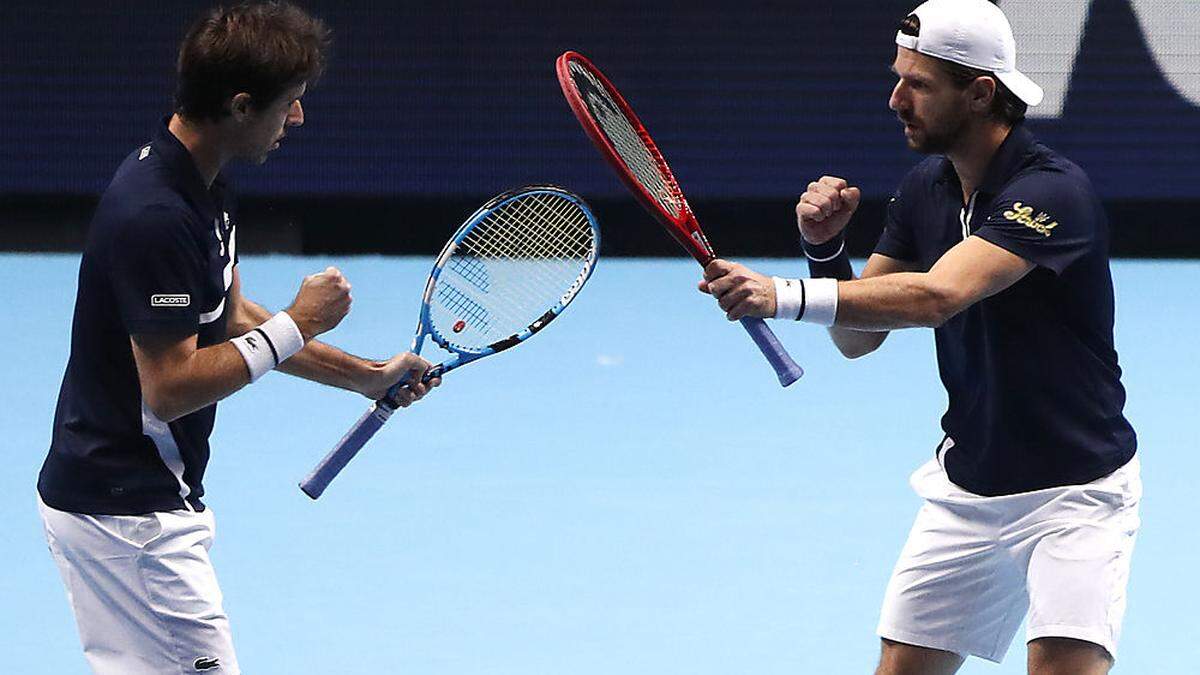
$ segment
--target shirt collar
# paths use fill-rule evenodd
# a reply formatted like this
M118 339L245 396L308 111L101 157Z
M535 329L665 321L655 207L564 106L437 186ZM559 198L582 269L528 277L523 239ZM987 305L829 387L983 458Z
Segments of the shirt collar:
M982 181L977 190L989 194L996 194L1023 166L1025 157L1036 140L1032 133L1025 127L1022 122L1011 129L1009 134L995 152ZM958 187L960 183L952 162L947 158L943 158L942 174L938 182L947 182Z
M1033 135L1022 123L1014 126L993 157L983 180L977 190L990 194L995 194L1009 181L1013 178L1024 164L1024 160L1030 148L1036 142Z
M206 186L190 152L169 129L169 117L164 117L158 126L151 143L154 153L158 155L176 181L176 186L200 213L209 221L221 213L220 195L225 185L224 177L218 174L211 189Z

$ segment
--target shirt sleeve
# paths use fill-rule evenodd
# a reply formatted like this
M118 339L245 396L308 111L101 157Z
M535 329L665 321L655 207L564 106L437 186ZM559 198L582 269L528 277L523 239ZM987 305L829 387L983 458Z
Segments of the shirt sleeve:
M122 322L129 334L152 333L192 334L198 331L206 257L189 227L185 216L168 207L155 205L145 208L137 216L118 226L112 241L110 260L111 282Z
M902 186L892 195L886 205L885 222L884 228L874 250L875 253L904 262L914 262L918 260L918 256L914 241L914 235L911 220L906 215L904 190Z
M1089 187L1076 184L1061 173L1040 172L1015 180L997 197L987 218L974 234L1031 262L1059 274L1091 250L1097 238L1097 229L1101 226L1102 212L1094 202Z

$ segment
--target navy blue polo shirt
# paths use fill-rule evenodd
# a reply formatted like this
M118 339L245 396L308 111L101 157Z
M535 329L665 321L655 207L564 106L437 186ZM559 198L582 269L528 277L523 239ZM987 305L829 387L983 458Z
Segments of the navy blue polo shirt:
M50 450L39 475L38 490L45 504L63 511L96 514L135 514L179 509L204 510L202 479L209 456L208 440L215 418L215 403L169 423L157 419L144 404L130 341L132 334L157 334L184 337L196 334L200 349L226 340L227 297L237 259L232 195L220 177L207 188L189 152L168 129L165 119L150 142L125 158L100 201L90 227L80 267L69 359L59 394Z
M941 380L947 390L949 405L943 419L943 462L950 480L973 493L990 496L1089 482L1118 469L1135 455L1136 434L1122 413L1126 396L1113 340L1114 296L1108 257L1109 235L1106 216L1088 177L1079 167L1036 140L1028 130L1018 124L999 148L977 190L964 205L961 184L948 158L927 158L905 177L888 205L886 226L874 252L928 270L945 253L968 236L977 236L1036 265L1033 271L1007 289L966 309L934 331Z

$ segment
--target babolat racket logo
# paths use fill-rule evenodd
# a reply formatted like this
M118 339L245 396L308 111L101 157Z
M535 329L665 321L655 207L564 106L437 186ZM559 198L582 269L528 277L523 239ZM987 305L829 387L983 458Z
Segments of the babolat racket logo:
M151 307L162 308L169 308L186 307L190 306L190 294L156 294L151 296L150 301Z

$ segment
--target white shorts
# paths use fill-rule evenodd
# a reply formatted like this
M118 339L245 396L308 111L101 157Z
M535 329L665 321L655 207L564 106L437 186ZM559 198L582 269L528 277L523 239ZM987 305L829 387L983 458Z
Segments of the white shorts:
M877 631L882 638L1001 662L1028 610L1027 642L1044 637L1072 638L1098 644L1116 658L1131 557L1139 524L1138 508L1142 490L1137 456L1120 469L1091 483L996 497L977 496L953 484L936 458L918 469L909 481L924 501L889 582Z
M62 512L45 505L39 498L38 502L52 556L59 567L76 620L86 659L96 675L150 675L207 673L229 675L240 673L234 652L228 620L222 608L222 597L208 554L216 526L210 509L200 513L183 510L130 516L90 515Z

